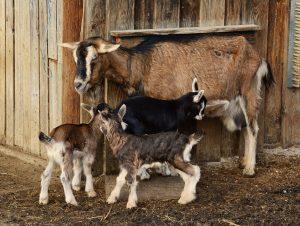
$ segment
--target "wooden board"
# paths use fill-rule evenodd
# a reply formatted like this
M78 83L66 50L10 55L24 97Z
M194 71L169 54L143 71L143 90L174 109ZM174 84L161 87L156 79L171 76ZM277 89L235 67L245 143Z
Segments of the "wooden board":
M148 29L153 28L153 23L155 12L155 5L156 5L154 0L137 0L135 1L134 10L134 29Z
M184 186L184 184L181 178L176 176L177 177L172 177L152 176L150 180L140 181L138 185L137 191L138 201L153 200L170 200L179 199ZM116 176L105 176L105 190L106 197L107 199L116 183ZM128 201L129 187L125 185L121 191L120 201Z
M6 61L6 82L5 86L6 94L6 108L5 106L6 114L6 134L5 132L6 140L6 145L12 146L14 143L14 120L15 122L14 115L14 47L15 43L14 30L14 0L6 0L6 41L6 55L5 54Z
M198 26L199 19L200 5L200 1L181 0L180 3L180 19L179 26L182 27L194 27Z
M6 10L5 3L7 3L4 0L0 1L0 143L5 144L5 122L6 124L5 115L5 90L6 62L5 56L6 54L6 46L5 42L6 32L6 26L5 22L6 18Z
M56 35L57 29L56 30L57 22L57 18L56 20L57 14L57 0L47 0L48 16L48 58L57 60L57 39Z
M247 25L239 25L217 26L199 27L177 28L171 28L149 29L127 30L113 30L109 33L113 36L118 37L146 36L153 35L166 35L187 34L185 35L192 34L198 34L219 33L226 33L239 32L256 31L260 30L260 26L254 24L251 24Z
M224 25L225 15L225 0L200 0L200 10L199 25L202 26L207 26Z
M30 24L30 70L29 77L30 75L29 83L30 81L29 95L27 95L27 98L30 99L31 106L30 113L30 152L37 155L40 155L40 143L38 139L39 129L40 131L39 104L39 96L40 88L39 90L40 85L39 81L40 79L39 56L39 6L38 2L34 0L30 0L29 4Z
M49 89L48 66L48 31L47 27L48 21L48 17L47 2L42 0L39 4L39 59L40 75L39 73L40 84L39 107L40 129L42 131L45 133L49 133ZM46 159L46 150L44 145L40 143L41 156Z
M62 111L63 117L62 119L63 123L79 123L80 119L80 98L79 94L75 91L74 86L74 81L76 73L76 66L73 57L72 52L67 49L62 48L62 65L62 72L59 76L63 78L62 87L63 92L62 95ZM74 0L72 1L67 1L62 4L63 8L63 11L59 13L63 18L61 30L62 34L62 42L71 42L80 40L80 35L82 16L82 8L83 10L82 0Z
M171 1L157 1L155 7L155 12L153 28L165 28L170 27L174 28L179 27L179 21L180 5L180 1L178 0L173 0Z

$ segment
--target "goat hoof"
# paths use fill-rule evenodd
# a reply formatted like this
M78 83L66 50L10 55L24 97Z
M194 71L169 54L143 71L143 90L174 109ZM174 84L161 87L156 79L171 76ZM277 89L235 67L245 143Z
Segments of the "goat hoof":
M244 168L243 173L244 176L247 177L254 177L255 175L255 170L252 168Z
M117 200L117 198L115 197L109 196L106 202L109 204L112 204L116 202Z
M137 207L137 206L136 202L128 202L126 206L127 209L131 209Z
M44 205L48 204L48 197L44 197L46 198L40 198L39 200L39 204Z
M90 197L96 197L97 195L97 193L93 190L92 191L88 191L87 193L89 198Z
M191 202L196 199L196 196L192 194L191 195L187 195L179 198L181 199L178 200L178 203L184 205Z
M80 185L72 185L72 189L75 191L80 191Z
M74 199L70 199L72 200L66 200L67 203L75 206L78 206L78 204L76 200Z

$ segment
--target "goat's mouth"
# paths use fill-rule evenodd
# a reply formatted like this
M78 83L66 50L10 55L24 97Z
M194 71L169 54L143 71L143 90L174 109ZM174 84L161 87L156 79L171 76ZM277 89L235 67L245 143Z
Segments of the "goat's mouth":
M88 92L91 87L92 86L88 83L81 83L81 84L80 86L76 86L75 84L75 89L77 93L82 94L83 94L87 92Z

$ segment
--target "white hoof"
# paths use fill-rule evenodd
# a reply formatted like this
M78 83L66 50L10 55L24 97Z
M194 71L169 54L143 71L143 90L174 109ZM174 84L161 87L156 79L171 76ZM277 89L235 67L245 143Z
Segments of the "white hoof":
M93 190L92 191L88 191L87 193L89 198L90 197L96 197L97 195L97 193Z
M75 199L74 197L73 199L67 200L66 201L67 203L75 206L78 206L78 204L76 200Z
M80 185L72 185L72 189L75 191L80 191Z
M191 202L196 199L196 195L190 194L188 195L184 195L184 196L182 195L178 201L179 204L183 204L183 205Z
M137 207L137 206L136 202L127 202L126 208L129 209L131 209Z
M40 196L39 200L39 204L44 205L48 204L48 197L43 197L41 198Z
M243 174L246 176L254 176L255 175L255 171L253 167L245 167L243 170Z
M114 196L109 196L107 200L105 201L109 204L112 204L116 202L117 202L117 198Z
M150 174L146 171L148 170L142 170L140 174L140 179L142 180L146 180L150 179Z

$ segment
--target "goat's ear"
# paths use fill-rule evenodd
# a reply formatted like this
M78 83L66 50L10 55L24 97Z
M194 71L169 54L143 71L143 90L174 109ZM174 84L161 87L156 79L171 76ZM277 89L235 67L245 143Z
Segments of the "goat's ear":
M198 89L197 78L194 78L192 84L192 92L198 92L199 88Z
M198 103L201 99L204 93L204 90L201 90L198 92L199 93L194 96L193 101L194 103Z
M116 50L120 47L120 44L114 44L100 43L97 47L97 51L100 53L105 53L112 52Z
M124 116L125 116L126 112L126 106L124 103L120 108L118 112L118 116L119 116L122 121Z
M58 44L59 46L67 48L73 50L77 48L80 42L71 42L67 43L60 43Z
M94 115L94 110L92 106L84 103L81 103L81 108L85 110L93 117Z

